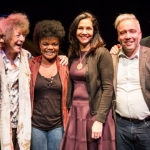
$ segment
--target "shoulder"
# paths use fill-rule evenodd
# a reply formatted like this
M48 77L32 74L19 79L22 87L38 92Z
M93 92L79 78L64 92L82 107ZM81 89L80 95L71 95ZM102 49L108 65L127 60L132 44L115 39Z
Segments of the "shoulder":
M59 57L57 57L56 60L57 66L59 66L61 68L68 68L68 65L61 65L60 62L61 61Z
M150 36L147 37L143 38L142 38L140 42L141 45L145 46L150 47Z
M68 66L69 65L61 65L60 62L60 58L58 56L56 60L57 67L59 71L59 73L61 76L63 72L64 73L68 74L69 73Z
M149 40L150 40L150 36L148 36L146 37L141 39L141 43L142 42Z
M32 56L30 52L29 51L22 48L22 52L28 57L28 59L32 58Z
M36 56L38 57L33 57L30 59L29 60L29 64L34 64L41 61L41 56Z
M96 54L109 54L110 56L109 50L107 48L103 47L100 47L96 49Z
M108 49L104 47L100 47L96 49L96 53L97 57L103 57L103 56L107 57L111 57L110 53Z
M149 52L150 52L150 48L145 46L142 46L141 44L141 48L140 48L142 52L148 51Z
M103 52L108 51L109 53L109 50L105 47L99 47L95 50L98 52Z

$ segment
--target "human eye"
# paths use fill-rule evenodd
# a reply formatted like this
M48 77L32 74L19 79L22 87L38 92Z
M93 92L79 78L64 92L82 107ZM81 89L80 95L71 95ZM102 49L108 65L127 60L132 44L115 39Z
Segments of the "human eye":
M125 35L126 33L126 31L122 31L121 30L120 35Z
M25 32L24 34L22 34L23 37L27 37L26 36Z
M83 27L80 26L76 29L80 30L83 30Z
M88 30L92 30L92 28L90 27L85 28Z
M16 34L15 37L19 37L20 35L21 34Z
M52 44L54 47L58 46L58 43L54 43Z
M138 32L134 29L131 29L130 32L131 33L135 33Z
M42 45L47 46L49 44L45 42L43 43L42 44Z

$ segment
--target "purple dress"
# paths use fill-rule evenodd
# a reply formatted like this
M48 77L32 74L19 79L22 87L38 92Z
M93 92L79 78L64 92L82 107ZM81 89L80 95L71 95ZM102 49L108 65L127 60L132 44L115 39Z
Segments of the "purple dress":
M92 139L91 137L92 131L91 129L93 124L95 120L95 115L92 116L90 112L89 101L88 97L89 97L87 90L86 83L85 70L85 66L86 62L85 57L82 61L83 67L81 70L77 70L76 67L78 65L79 61L79 59L74 60L72 63L70 70L70 76L74 82L74 90L73 94L72 101L71 109L70 109L68 121L65 133L64 134L60 149L61 150L114 150L116 149L111 146L112 149L103 149L100 143L101 143L101 138L99 139ZM113 134L115 137L115 133L114 132L110 134ZM116 142L114 141L113 141L114 143Z

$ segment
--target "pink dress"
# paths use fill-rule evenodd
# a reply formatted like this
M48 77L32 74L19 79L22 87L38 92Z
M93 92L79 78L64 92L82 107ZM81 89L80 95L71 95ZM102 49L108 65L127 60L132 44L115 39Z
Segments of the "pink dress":
M92 131L91 129L93 124L95 120L95 115L93 116L91 115L90 110L88 97L89 97L87 90L86 84L85 69L86 60L84 58L82 62L83 63L83 67L81 70L77 70L76 67L79 62L79 58L73 61L73 62L70 69L70 75L72 79L74 82L74 90L72 99L72 105L70 110L69 115L67 126L63 138L61 145L60 150L115 150L115 132L114 130L110 133L112 137L114 139L111 139L111 137L108 137L111 148L107 149L106 147L102 148L101 142L102 138L98 139L92 139L91 136ZM110 118L113 123L113 127L114 127L114 123L111 116L111 118ZM105 143L107 146L107 141Z

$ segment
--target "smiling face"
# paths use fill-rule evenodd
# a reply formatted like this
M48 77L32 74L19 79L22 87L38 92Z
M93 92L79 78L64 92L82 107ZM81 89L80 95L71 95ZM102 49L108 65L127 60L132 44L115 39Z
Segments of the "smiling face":
M118 40L122 46L123 49L125 54L129 57L133 56L137 51L139 48L141 36L142 36L141 33L140 27L137 21L138 20L132 19L127 19L129 20L124 20L121 22L120 23L117 28L118 34Z
M90 43L94 33L93 24L90 18L88 18L80 20L79 25L78 23L78 27L76 31L76 38L78 39L80 47L80 49L87 47L90 47Z
M50 37L52 38L42 38L39 44L41 52L43 58L49 61L51 61L55 60L59 51L59 39L55 37Z
M24 43L26 35L20 28L17 28L13 30L12 35L10 39L11 40L6 41L5 50L6 51L12 53L17 53L21 51L23 43Z

